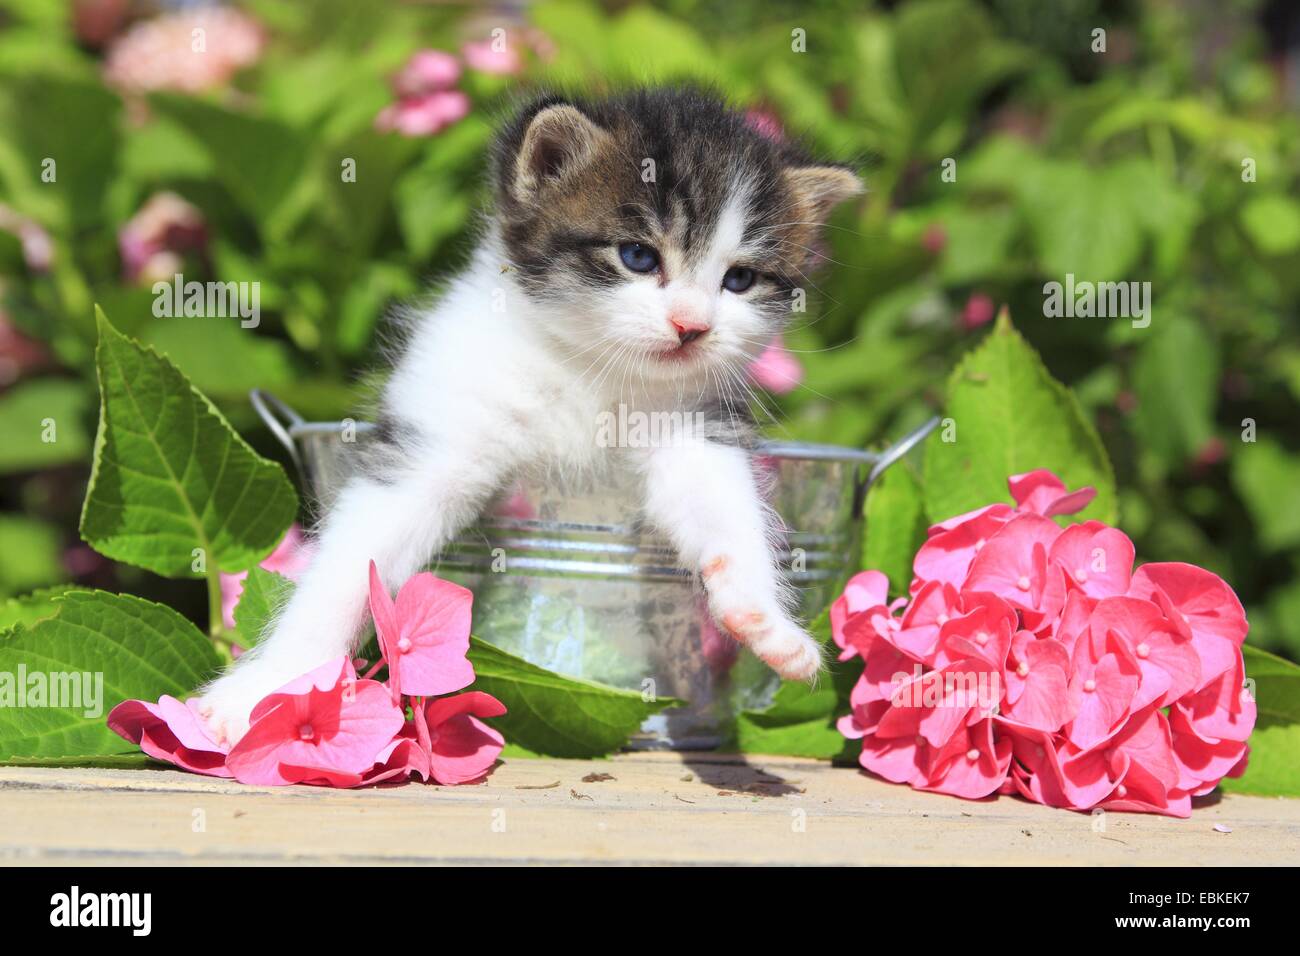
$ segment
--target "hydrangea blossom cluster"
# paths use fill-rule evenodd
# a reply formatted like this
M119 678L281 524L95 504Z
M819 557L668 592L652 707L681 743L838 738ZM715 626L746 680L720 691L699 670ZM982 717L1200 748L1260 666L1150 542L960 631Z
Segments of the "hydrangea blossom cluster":
M370 563L370 600L381 656L365 675L357 676L357 663L345 656L329 661L268 695L252 711L249 731L232 747L213 738L201 716L201 698L183 702L165 695L156 703L128 699L109 712L108 726L151 756L195 772L266 786L305 784L348 788L414 776L449 786L479 779L493 766L504 744L502 736L481 720L505 714L505 706L487 693L462 690L476 679L468 656L472 592L427 573L416 574L400 590L394 603ZM387 679L381 682L370 677L386 665Z
M376 128L383 132L394 131L406 137L425 137L435 135L467 116L471 108L470 96L456 86L462 77L462 62L472 70L484 74L513 75L523 70L523 60L516 46L499 43L495 40L466 42L462 47L460 58L449 52L432 48L419 50L412 54L390 81L396 100L382 109L375 121ZM540 35L533 31L522 31L531 46Z
M1107 809L1189 816L1192 797L1210 792L1223 777L1243 773L1257 709L1244 684L1243 644L1248 623L1233 589L1209 571L1184 563L1148 563L1133 571L1134 546L1122 532L1095 520L1062 527L1053 518L1080 512L1096 494L1090 487L1070 492L1057 476L1042 469L1008 479L1016 507L997 502L933 526L914 560L909 596L888 603L886 576L873 570L855 575L831 609L832 634L844 660L859 656L865 664L839 728L846 737L862 740L861 766L891 781L968 798L1015 792L1039 803L1078 810Z

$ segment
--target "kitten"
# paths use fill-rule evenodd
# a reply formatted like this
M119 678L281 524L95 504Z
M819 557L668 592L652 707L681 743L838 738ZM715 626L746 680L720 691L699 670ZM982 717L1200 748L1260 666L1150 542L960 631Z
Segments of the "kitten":
M835 204L862 191L859 179L846 168L815 163L796 148L762 136L717 98L697 91L655 89L588 101L545 97L528 106L501 130L491 154L495 209L471 263L430 311L416 317L383 397L377 440L365 452L365 467L341 492L320 528L316 553L293 596L258 647L205 690L204 711L216 733L232 743L247 729L249 711L261 698L312 667L351 650L366 620L367 562L373 558L390 589L423 566L518 473L538 467L590 473L601 467L630 469L643 489L643 519L673 542L684 568L699 575L716 622L785 678L812 679L822 665L820 646L790 616L769 536L769 521L748 453L744 369L782 327L806 270L815 264L819 228ZM647 448L604 448L595 438L597 421L618 407L647 413L680 412L672 421L704 424Z

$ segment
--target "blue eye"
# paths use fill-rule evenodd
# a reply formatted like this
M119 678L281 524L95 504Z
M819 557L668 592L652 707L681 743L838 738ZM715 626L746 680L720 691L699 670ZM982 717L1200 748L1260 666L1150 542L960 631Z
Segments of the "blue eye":
M726 271L723 280L723 288L734 293L741 293L749 289L754 283L756 279L756 274L754 270L747 267L733 266Z
M636 242L627 242L619 244L618 249L621 261L630 270L637 273L651 273L660 265L660 259L658 254L652 247Z

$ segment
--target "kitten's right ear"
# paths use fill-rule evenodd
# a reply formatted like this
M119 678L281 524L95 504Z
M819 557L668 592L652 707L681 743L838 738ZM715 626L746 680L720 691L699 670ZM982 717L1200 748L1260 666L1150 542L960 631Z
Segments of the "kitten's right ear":
M515 162L512 189L516 197L523 201L532 199L549 184L559 181L590 162L601 144L609 138L609 134L594 123L575 107L567 104L558 104L544 108L535 115L527 127Z

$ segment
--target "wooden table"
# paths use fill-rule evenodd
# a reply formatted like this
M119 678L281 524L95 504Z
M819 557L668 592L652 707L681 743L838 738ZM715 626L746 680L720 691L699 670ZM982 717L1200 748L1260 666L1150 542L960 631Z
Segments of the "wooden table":
M0 767L0 864L473 864L586 864L1055 864L1164 865L1295 864L1300 862L1300 801L1227 795L1195 810L1190 821L1115 812L1100 818L1038 806L1010 797L974 803L888 784L851 769L801 759L641 753L594 761L512 759L499 765L485 784L459 787L404 785L358 791L253 787L172 771Z

